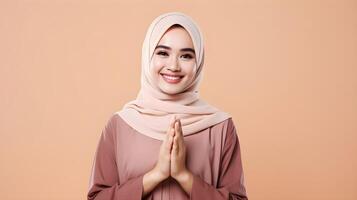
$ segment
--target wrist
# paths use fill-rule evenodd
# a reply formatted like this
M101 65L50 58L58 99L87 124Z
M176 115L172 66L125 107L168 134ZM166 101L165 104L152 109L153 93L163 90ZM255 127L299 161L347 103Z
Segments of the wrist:
M163 180L164 180L164 177L154 168L146 173L143 177L143 190L142 197L144 197L149 193Z
M159 183L166 179L167 177L160 172L160 171L155 168L150 171L150 175L152 178L154 180Z
M186 170L182 172L181 173L174 177L173 178L178 182L181 184L186 183L192 179L193 178L193 174L188 170Z

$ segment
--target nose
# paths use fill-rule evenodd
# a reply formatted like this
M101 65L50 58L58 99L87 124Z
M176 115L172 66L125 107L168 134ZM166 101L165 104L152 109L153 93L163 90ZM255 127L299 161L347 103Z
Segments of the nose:
M178 63L176 58L175 58L171 59L171 61L167 64L169 64L168 67L169 65L168 69L172 71L180 71L181 69L179 65L179 63Z

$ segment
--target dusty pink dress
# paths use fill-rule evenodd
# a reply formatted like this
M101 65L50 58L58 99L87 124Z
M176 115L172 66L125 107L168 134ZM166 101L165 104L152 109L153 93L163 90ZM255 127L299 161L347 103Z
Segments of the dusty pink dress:
M192 135L186 136L184 139L186 147L186 166L194 175L192 191L189 196L174 179L170 178L162 182L144 198L142 198L143 186L142 182L144 174L151 170L157 162L161 141L151 138L139 133L131 127L118 115L114 114L110 118L102 132L97 148L93 164L87 196L88 200L128 200L126 199L138 200L142 199L149 200L186 200L190 199L195 200L227 200L231 199L238 200L248 200L244 181L244 177L241 159L240 144L232 118L226 120Z

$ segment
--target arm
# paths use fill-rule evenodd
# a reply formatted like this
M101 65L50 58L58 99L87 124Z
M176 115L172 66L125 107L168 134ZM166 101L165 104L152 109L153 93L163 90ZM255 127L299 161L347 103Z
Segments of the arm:
M241 158L240 146L238 136L232 119L229 119L227 126L227 134L222 154L217 188L207 183L198 176L193 173L193 179L192 190L190 195L190 199L193 200L205 199L208 200L248 200L246 190L244 184L244 177L242 165Z
M146 173L143 178L143 194L142 196L144 197L154 189L160 182L164 180L164 178L160 178L160 176L155 169L152 169L152 170Z
M135 199L139 200L142 198L143 184L143 175L131 179L124 183L120 183L118 174L116 161L115 154L116 151L115 144L116 143L114 135L115 131L115 121L113 116L108 122L102 132L96 151L91 173L87 197L88 200L103 200L126 199Z

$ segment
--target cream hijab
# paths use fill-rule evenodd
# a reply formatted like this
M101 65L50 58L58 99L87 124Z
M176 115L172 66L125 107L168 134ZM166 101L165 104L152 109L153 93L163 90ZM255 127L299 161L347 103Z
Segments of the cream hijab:
M198 27L190 17L180 12L170 12L161 15L154 19L148 29L143 43L142 54L141 88L136 99L125 104L121 110L117 112L125 122L140 133L149 137L159 140L163 140L169 127L169 123L174 114L180 120L182 125L183 135L186 136L193 134L221 122L231 117L228 113L223 112L200 99L199 100L198 86L203 74L202 71L204 60L204 56L203 37ZM191 37L193 42L196 56L196 73L190 84L182 92L173 95L162 92L155 82L150 72L150 63L155 48L161 38L168 29L174 24L178 24L184 27Z

